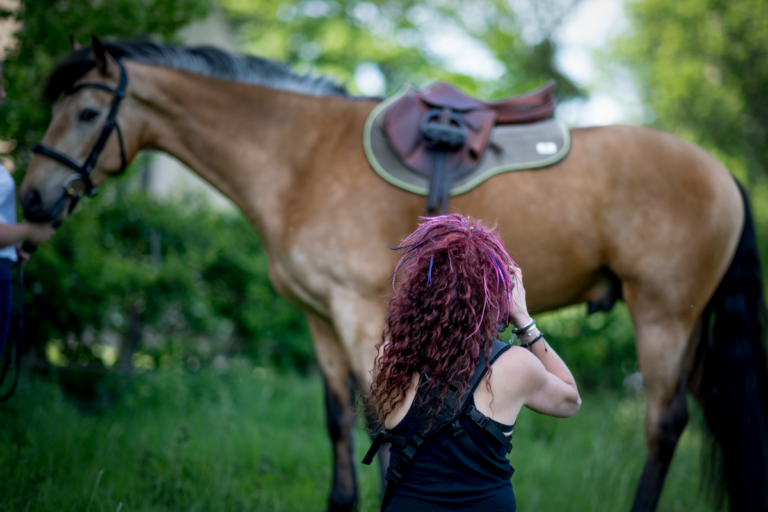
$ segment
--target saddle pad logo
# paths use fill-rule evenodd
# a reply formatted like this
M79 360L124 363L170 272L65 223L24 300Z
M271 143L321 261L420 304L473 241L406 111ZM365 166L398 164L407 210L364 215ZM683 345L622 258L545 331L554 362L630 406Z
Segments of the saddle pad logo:
M556 143L552 142L537 142L536 145L536 152L541 155L552 155L557 153L558 149Z

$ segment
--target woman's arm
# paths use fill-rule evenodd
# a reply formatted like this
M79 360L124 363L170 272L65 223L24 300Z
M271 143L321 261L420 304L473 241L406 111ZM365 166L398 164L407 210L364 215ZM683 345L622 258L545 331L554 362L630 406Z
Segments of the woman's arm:
M559 356L543 337L525 349L521 350L520 356L525 368L523 377L526 382L526 394L524 405L537 412L548 415L560 417L570 417L580 409L581 401L573 375ZM516 284L513 294L513 302L509 316L516 327L522 327L530 323L531 318L528 312L522 280L522 274L519 267L514 267L513 274ZM523 342L529 342L537 338L541 333L534 326L523 335Z
M49 224L23 223L18 224L0 224L0 248L8 247L27 240L39 245L47 241L55 232L54 228Z

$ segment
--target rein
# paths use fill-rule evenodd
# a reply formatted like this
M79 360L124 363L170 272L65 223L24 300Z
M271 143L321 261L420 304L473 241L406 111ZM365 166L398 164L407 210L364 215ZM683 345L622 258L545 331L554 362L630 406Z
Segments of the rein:
M106 121L96 142L82 165L78 165L74 160L52 148L37 143L32 149L33 153L48 157L75 171L73 175L69 176L62 184L65 196L72 199L71 210L84 193L93 196L98 192L90 176L113 131L117 133L120 148L121 166L119 173L125 171L127 164L122 133L116 118L121 103L125 95L128 79L124 66L120 60L116 59L120 72L120 78L117 90L103 83L89 82L78 84L66 91L64 95L72 95L85 88L96 88L112 93L114 97ZM23 340L23 266L20 262L17 266L13 316L16 321L10 328L14 331L9 334L7 351L4 350L5 346L0 346L0 386L4 382L9 373L11 366L15 366L16 372L11 390L0 396L0 402L6 402L14 393L18 384ZM80 192L71 185L75 181L83 181L84 191ZM13 353L15 347L15 358Z
M117 132L120 147L121 161L121 167L119 174L125 171L127 165L122 134L116 118L120 104L125 95L128 79L127 74L122 63L119 59L115 59L120 69L120 78L118 88L114 89L102 83L88 82L76 85L67 91L64 95L71 95L85 88L95 88L104 90L113 94L114 98L109 111L107 119L97 140L83 164L79 165L67 156L49 147L37 143L32 149L33 153L46 156L74 170L75 173L66 179L63 184L65 195L76 201L80 199L84 193L92 196L97 193L97 189L93 184L90 175L112 132ZM85 187L84 192L78 192L71 184L75 181L82 181Z

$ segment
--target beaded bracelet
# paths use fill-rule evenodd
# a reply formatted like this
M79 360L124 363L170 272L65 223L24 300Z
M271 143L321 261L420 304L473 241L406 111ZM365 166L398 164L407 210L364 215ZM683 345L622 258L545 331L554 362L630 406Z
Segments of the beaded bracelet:
M523 344L519 345L524 348L528 348L532 346L536 342L544 337L543 333L541 333L531 341L527 343Z

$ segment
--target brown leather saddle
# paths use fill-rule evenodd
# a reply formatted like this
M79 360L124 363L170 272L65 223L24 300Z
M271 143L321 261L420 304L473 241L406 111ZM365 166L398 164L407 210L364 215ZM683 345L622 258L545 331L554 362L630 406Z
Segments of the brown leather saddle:
M466 95L450 84L441 82L424 91L409 90L388 108L384 115L382 127L394 151L408 167L430 179L427 199L427 211L430 215L447 212L452 183L468 173L479 165L488 147L492 128L497 125L530 123L552 117L556 104L552 94L557 82L550 80L539 88L523 95L495 102L484 102Z

